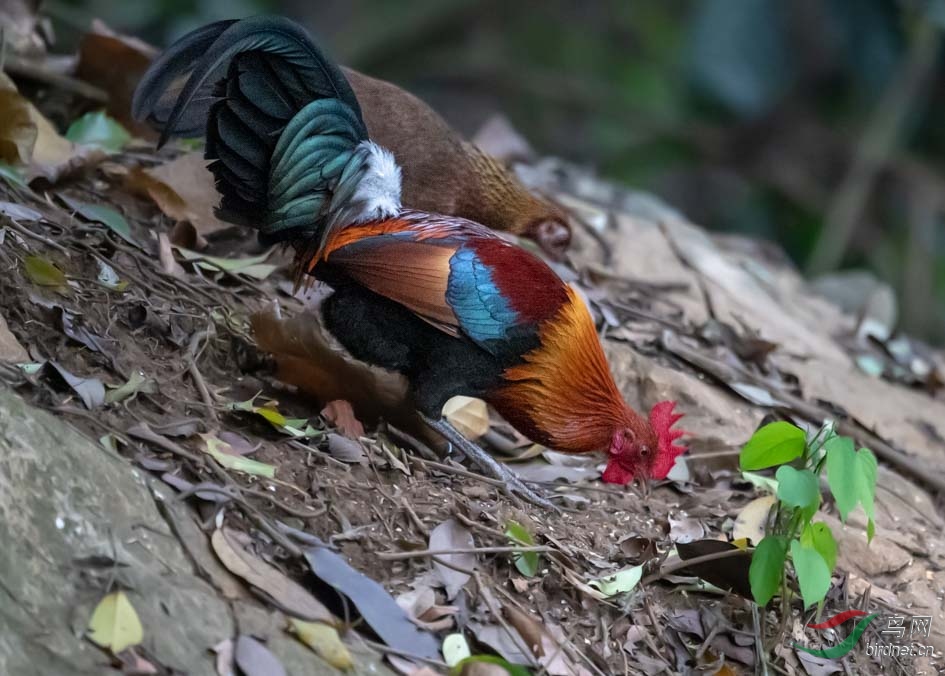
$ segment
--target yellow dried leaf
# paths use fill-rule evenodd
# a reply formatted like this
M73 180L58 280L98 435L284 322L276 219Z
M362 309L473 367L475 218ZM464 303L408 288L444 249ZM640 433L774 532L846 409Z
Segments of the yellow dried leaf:
M486 403L482 400L459 395L454 397L447 401L443 408L443 416L459 431L468 439L474 441L480 438L488 432L490 424Z
M24 259L24 268L27 276L31 282L40 286L60 288L66 287L67 283L67 279L65 275L56 265L44 258L35 256L29 256Z
M118 591L106 595L95 609L90 620L88 638L100 646L117 654L129 647L140 643L143 638L143 629L137 614L124 592Z
M4 74L0 73L0 160L15 164L28 164L27 178L42 176L53 182L60 176L81 166L105 158L107 153L98 148L77 146L59 134L53 125L26 99L19 94L11 80Z
M351 669L354 665L349 651L342 641L336 629L329 625L316 622L309 622L289 617L290 628L297 636L304 643L323 659L333 666L340 669Z
M26 102L15 90L1 89L0 94L0 160L12 164L25 164L29 162L36 141L37 131L32 122Z
M774 495L767 495L751 501L743 508L736 518L733 528L732 536L734 540L746 539L757 545L765 535L765 527L769 512L776 499Z

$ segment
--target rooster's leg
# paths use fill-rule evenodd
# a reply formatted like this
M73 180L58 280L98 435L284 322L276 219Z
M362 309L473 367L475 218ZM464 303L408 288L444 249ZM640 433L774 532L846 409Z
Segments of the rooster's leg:
M558 507L526 486L524 482L507 467L498 461L478 445L467 439L454 427L447 421L443 419L434 419L423 416L424 421L452 444L458 447L462 452L473 460L481 469L494 478L504 482L504 491L514 498L521 498L538 506L555 511L560 511Z

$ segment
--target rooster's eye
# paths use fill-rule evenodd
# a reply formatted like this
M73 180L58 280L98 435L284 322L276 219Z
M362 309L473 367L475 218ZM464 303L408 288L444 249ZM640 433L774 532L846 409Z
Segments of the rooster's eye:
M650 453L650 448L647 446L641 446L640 451L640 456L644 458L648 457Z

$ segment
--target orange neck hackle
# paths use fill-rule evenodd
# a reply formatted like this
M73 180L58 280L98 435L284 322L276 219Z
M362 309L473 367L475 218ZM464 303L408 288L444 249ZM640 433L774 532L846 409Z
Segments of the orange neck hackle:
M509 421L533 440L559 451L571 453L606 452L608 461L603 477L604 482L625 485L636 477L644 479L663 479L685 448L674 443L684 432L670 428L683 416L673 411L674 402L658 402L646 419L625 403L614 381L588 309L572 288L567 286L568 300L553 318L539 328L540 346L525 355L523 362L506 370L503 375L505 383L490 400Z
M504 385L493 398L497 409L522 431L536 441L563 452L584 453L608 450L616 429L628 429L640 437L648 432L649 424L625 403L614 381L588 309L572 288L567 287L567 301L553 318L539 328L540 346L525 355L523 363L511 367L503 373Z

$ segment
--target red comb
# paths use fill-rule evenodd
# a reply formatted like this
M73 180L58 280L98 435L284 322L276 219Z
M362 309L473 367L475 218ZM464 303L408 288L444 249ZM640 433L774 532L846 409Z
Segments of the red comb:
M658 479L664 479L674 465L676 458L687 450L687 448L673 443L682 436L687 433L680 429L672 430L673 425L682 418L683 414L674 412L675 401L662 401L652 407L649 417L650 424L658 439L658 452L651 471L651 478Z

